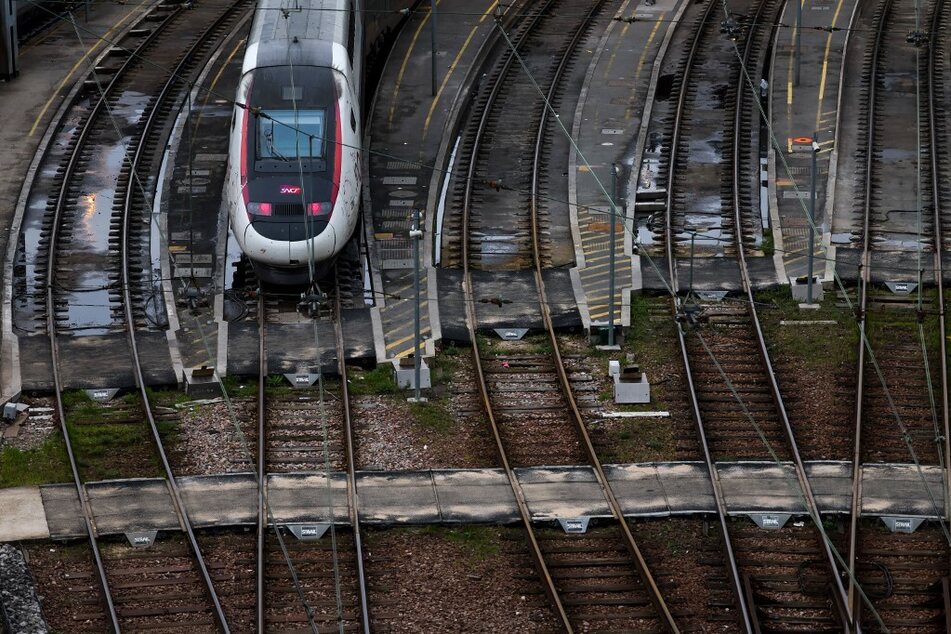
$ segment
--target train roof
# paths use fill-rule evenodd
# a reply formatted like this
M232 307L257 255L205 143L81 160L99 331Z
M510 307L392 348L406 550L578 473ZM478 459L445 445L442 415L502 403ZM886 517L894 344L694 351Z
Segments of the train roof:
M346 47L348 23L351 17L349 0L258 0L244 63L244 72L258 67L286 65L290 62L295 64L332 67L332 48L335 43Z

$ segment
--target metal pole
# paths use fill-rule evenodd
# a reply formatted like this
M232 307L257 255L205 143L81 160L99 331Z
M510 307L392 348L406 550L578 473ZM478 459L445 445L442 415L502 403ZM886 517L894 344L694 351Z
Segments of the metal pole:
M689 298L693 291L693 284L694 262L694 247L696 234L694 231L691 235L690 256L690 264L688 284L688 290L687 297Z
M807 304L813 304L813 280L815 240L815 216L816 194L817 170L817 156L819 148L816 131L813 136L812 143L811 181L810 194L808 238L807 277Z
M795 60L794 81L794 85L798 87L800 82L801 41L802 23L802 4L803 0L796 0L797 13L796 22Z
M420 402L421 369L421 323L420 268L420 256L419 241L422 234L420 227L420 214L419 209L414 209L413 229L410 234L413 239L414 271L414 289L415 295L414 318L415 335L414 340L415 344L414 355L414 402Z
M431 92L434 98L437 93L437 62L436 55L437 51L436 36L437 23L436 0L431 0L431 87Z
M610 219L609 242L609 321L608 346L615 346L615 271L616 249L616 224L618 219L615 213L617 206L617 182L619 169L616 163L612 163L612 194Z

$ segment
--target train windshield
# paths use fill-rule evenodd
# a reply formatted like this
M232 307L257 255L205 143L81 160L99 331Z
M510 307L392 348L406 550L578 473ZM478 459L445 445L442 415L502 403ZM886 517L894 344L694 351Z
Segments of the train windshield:
M267 117L260 117L258 127L259 134L258 155L261 159L288 160L302 158L321 158L324 154L325 111L321 109L300 111L290 110L266 110Z

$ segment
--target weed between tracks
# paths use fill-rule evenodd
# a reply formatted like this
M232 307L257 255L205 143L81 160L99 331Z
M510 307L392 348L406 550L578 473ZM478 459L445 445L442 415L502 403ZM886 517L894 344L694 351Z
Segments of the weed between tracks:
M64 442L60 433L56 431L38 447L26 451L11 447L4 447L0 452L0 488L37 485L72 481Z
M458 546L466 552L473 561L481 562L500 554L499 532L497 527L468 525L454 528L449 528L438 526L426 526L418 531L423 534L438 537Z

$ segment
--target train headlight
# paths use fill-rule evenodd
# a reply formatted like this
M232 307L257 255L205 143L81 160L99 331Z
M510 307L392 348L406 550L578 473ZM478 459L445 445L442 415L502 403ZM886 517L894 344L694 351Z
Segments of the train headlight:
M271 203L261 203L249 202L247 205L247 211L249 216L271 216L273 212L273 207Z

